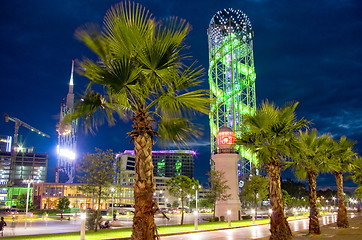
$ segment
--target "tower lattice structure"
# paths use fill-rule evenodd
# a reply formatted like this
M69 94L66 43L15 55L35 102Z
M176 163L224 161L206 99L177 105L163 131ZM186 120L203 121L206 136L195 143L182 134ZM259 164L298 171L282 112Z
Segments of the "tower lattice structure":
M73 120L68 124L64 125L59 123L57 128L58 134L58 144L57 149L58 153L57 158L57 163L56 182L62 182L63 178L67 178L63 182L73 183L75 175L76 150L77 138L78 120ZM73 81L74 63L73 59L72 66L71 75L69 85L69 89L65 102L64 99L61 105L60 118L61 122L65 117L67 115L74 112L74 107L75 103L73 89L74 85Z
M254 67L253 44L254 33L250 22L248 18L243 12L229 8L216 13L211 20L207 32L208 36L209 56L209 69L208 73L210 89L210 97L212 101L211 109L209 117L210 121L211 141L211 153L217 152L217 135L218 131L221 127L226 126L232 129L238 137L243 130L243 114L254 114L256 107L255 84L256 76ZM251 167L255 161L255 157L246 151L240 146L236 146L236 150L239 151L241 157L240 162L239 175L250 175Z

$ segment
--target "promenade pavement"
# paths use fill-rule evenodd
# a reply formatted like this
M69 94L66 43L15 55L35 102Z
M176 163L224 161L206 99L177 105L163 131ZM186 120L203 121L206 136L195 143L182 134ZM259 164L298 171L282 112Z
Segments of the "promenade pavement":
M305 235L309 232L307 230L294 233L294 238L292 239L298 240L315 239L319 239L326 238L336 240L362 240L362 216L360 213L359 216L353 218L349 218L350 227L346 229L338 229L336 223L331 224L322 226L321 229L322 236L319 236L309 237ZM259 239L262 240L267 239L269 238L262 238L264 239Z
M270 235L268 223L263 225L243 227L224 230L220 230L183 234L179 234L168 236L161 236L161 240L242 240L253 239L268 240ZM348 229L337 229L336 226L337 214L333 215L328 215L320 218L320 224L322 232L322 236L315 236L311 239L325 239L324 238L336 240L362 240L362 215L351 214L349 217L351 227ZM307 236L309 223L309 219L295 220L290 217L289 223L293 233L293 239L300 240L306 240L312 237Z

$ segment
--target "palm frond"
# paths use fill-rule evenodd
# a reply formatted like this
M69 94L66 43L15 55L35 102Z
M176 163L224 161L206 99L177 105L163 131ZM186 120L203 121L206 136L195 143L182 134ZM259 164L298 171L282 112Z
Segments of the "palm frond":
M86 25L77 29L75 33L75 37L79 40L83 42L89 48L102 59L105 59L108 53L108 49L107 45L104 44L104 39L99 26L95 24L86 24Z
M75 119L82 119L85 127L85 130L94 133L93 129L97 129L98 125L102 125L104 123L104 119L106 119L110 125L114 124L115 120L113 116L113 112L114 106L107 101L103 96L96 92L90 91L83 96L82 99L77 102L74 112L65 116L62 123L67 123Z
M158 131L160 135L159 140L164 144L170 142L174 144L179 147L183 146L187 146L187 143L201 136L201 132L192 122L187 119L183 118L162 118L159 123L159 127Z

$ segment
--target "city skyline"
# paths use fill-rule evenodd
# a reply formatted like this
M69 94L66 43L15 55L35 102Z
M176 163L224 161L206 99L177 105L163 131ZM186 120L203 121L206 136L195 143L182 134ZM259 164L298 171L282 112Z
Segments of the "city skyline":
M357 1L322 1L318 3L281 1L276 2L265 0L253 1L230 1L226 4L218 1L137 1L146 7L158 19L176 16L183 18L193 26L185 42L190 47L187 51L204 67L203 87L208 88L207 74L208 62L207 29L211 19L216 12L229 7L243 11L249 17L255 33L254 44L254 53L256 76L256 92L257 106L266 98L280 106L286 102L295 100L300 102L297 112L298 116L312 121L317 129L322 133L330 132L336 137L344 135L357 142L356 150L361 154L362 140L361 115L362 85L360 81L362 71L361 52L362 34L360 30L362 26L361 3ZM36 1L32 2L8 1L2 4L0 29L1 39L0 61L3 68L1 79L2 92L1 97L1 111L21 120L50 135L50 139L42 138L26 129L19 129L19 133L27 145L35 147L35 152L49 152L48 181L54 180L54 169L56 165L56 152L57 138L56 125L59 120L59 108L62 100L67 94L72 60L95 56L73 36L77 28L89 22L101 24L106 11L117 1ZM117 125L109 128L105 123L94 135L86 134L79 128L78 146L81 152L91 152L96 147L105 150L109 148L117 152L134 148L126 134L131 130L130 124L118 120ZM198 153L195 159L195 178L207 179L205 174L208 170L210 155L210 135L208 116L204 115L199 118L204 134L200 140L191 143L190 148ZM88 82L84 77L74 75L74 90L76 98L82 94ZM0 120L0 135L14 135L14 124ZM331 177L321 176L318 182L319 187L329 186ZM154 149L163 149L158 144Z

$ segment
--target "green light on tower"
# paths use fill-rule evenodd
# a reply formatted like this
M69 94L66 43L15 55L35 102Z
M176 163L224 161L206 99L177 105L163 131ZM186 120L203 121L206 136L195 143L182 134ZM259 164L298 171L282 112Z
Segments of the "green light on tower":
M212 154L216 149L217 133L219 129L225 125L233 130L237 138L243 130L242 126L243 120L242 115L247 113L253 114L256 108L255 85L256 76L254 67L253 46L253 41L254 35L251 24L247 16L243 12L229 8L218 12L212 18L207 32L208 36L209 50L209 71L208 71L210 90L210 97L213 101L210 114L211 148ZM243 159L242 164L247 164L245 161L255 162L255 158L241 149L240 145L235 148L237 148Z

